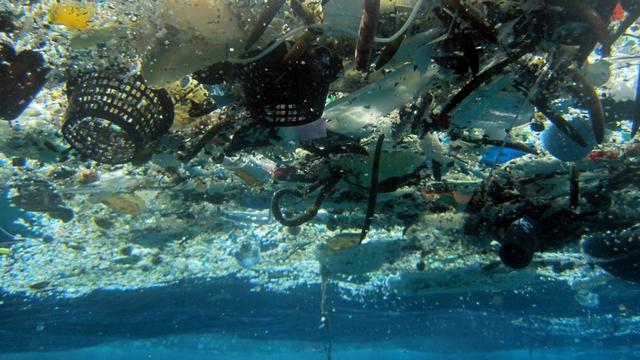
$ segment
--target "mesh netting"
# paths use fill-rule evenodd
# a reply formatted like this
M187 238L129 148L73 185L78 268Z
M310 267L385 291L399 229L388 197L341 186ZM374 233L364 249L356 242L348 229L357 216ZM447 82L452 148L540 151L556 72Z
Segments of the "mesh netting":
M323 48L318 48L303 58L293 63L281 64L282 54L278 50L261 60L246 66L242 73L242 77L246 106L255 119L264 124L277 127L302 125L317 120L323 113L330 82L335 79L339 63L329 51Z
M69 102L62 130L65 140L84 156L102 163L119 164L134 160L148 145L157 140L169 130L173 121L173 106L165 90L158 91L147 87L140 78L128 78L87 75L78 80L70 93Z

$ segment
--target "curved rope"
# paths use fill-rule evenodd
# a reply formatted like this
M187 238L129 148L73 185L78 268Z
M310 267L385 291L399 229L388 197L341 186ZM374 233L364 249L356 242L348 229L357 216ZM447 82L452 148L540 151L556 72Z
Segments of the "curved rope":
M594 87L588 81L585 77L575 70L570 70L570 75L573 82L569 86L569 90L582 101L583 105L587 107L591 120L592 129L597 143L600 144L604 141L604 111L599 97L595 91Z
M317 214L322 203L330 193L340 179L339 175L334 172L331 177L323 182L318 182L312 185L306 190L304 192L296 189L285 188L274 193L271 204L271 210L274 217L277 221L283 225L291 227L295 226L299 226L313 219ZM303 212L297 215L290 217L286 217L282 212L280 204L283 197L288 195L296 198L303 199L307 197L309 194L319 187L321 187L320 193L313 203Z

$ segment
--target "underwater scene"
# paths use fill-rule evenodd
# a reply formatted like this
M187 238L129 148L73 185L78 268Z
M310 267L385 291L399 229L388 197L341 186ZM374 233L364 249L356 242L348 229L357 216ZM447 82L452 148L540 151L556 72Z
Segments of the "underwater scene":
M640 359L640 0L0 0L0 360L84 359L285 359L456 359Z

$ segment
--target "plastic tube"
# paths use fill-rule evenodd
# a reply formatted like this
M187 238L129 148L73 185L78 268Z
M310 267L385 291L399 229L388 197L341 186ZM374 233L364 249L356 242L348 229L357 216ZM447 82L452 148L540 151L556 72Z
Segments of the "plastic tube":
M234 59L225 60L231 63L245 65L257 61L261 59L267 55L281 44L288 38L297 34L304 31L311 29L324 27L323 24L313 24L309 25L306 25L295 28L279 37L278 39L258 54L250 58Z
M409 17L402 26L396 33L391 36L387 38L380 38L376 37L374 42L383 43L388 43L392 42L401 36L412 24L417 16L418 11L422 6L424 0L418 0L415 5Z
M227 59L228 62L238 64L245 65L260 60L289 38L307 30L314 29L321 29L349 34L353 36L357 36L357 31L349 29L336 27L325 24L310 24L295 28L279 37L273 43L258 54L250 58L236 59ZM394 41L407 31L407 30L415 20L418 12L425 0L418 0L415 5L409 17L398 31L390 37L384 38L376 37L374 41L378 43L389 43Z

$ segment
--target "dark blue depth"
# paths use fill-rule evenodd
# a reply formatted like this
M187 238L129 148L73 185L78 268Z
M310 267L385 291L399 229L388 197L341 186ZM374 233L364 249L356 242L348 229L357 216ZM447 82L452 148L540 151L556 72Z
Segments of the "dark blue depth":
M195 342L189 346L189 336L210 336L276 345L291 342L302 344L311 353L320 353L327 336L319 328L320 287L300 288L288 294L250 291L252 286L233 277L212 281L185 281L167 286L130 291L97 291L81 298L61 300L52 297L39 299L6 294L0 298L0 351L6 353L42 351L62 351L101 345L94 351L115 351L131 341L155 338L176 338L181 340L162 340L186 352L198 350ZM637 314L640 309L638 290L620 282L617 290L602 295L598 309L584 309L574 300L575 292L564 286L542 286L528 294L482 292L405 298L380 294L373 296L364 303L340 299L333 285L329 295L331 309L331 336L335 352L364 351L368 348L378 348L386 352L459 354L498 352L505 354L556 351L579 344L582 349L630 350L640 342L640 335L605 336L616 331L618 304L625 303L630 314ZM537 317L551 318L574 317L586 319L612 313L601 335L585 338L583 334L550 335L550 330L525 328L513 324ZM87 349L66 354L86 354L92 350ZM413 359L418 357L387 357L391 359ZM495 304L496 296L502 297L500 307ZM120 344L115 347L108 347L113 342Z

